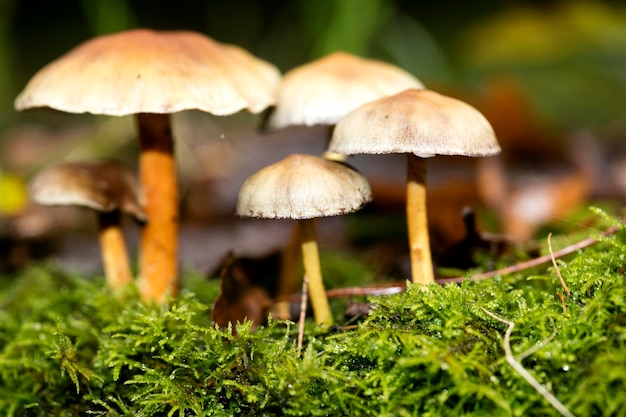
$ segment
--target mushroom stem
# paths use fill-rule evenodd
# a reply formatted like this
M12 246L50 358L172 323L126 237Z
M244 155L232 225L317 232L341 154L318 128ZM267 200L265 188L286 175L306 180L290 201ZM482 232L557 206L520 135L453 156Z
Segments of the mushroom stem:
M277 293L276 297L277 301L274 305L272 311L275 318L283 320L287 320L291 318L289 296L296 292L298 285L298 279L301 256L301 244L300 229L296 222L292 230L290 240L282 251L279 279Z
M407 222L411 265L412 277L412 283L426 284L434 282L434 277L430 247L426 205L426 160L413 154L407 154Z
M141 236L139 290L144 301L163 301L166 294L176 295L178 288L177 276L178 248L178 232L179 220L177 183L173 141L169 114L149 114L143 113L138 115L138 121L141 149L139 159L140 182L145 203L144 208L148 221L143 227Z
M115 210L110 212L104 212L98 213L99 231L99 238L106 280L109 287L114 291L118 291L126 285L132 282L132 276L129 258L124 238L121 227L121 214L119 210Z
M322 325L332 325L333 321L323 282L318 248L315 233L315 219L303 219L299 221L301 238L303 263L304 265L304 275L308 278L309 286L309 296L313 310L316 323Z

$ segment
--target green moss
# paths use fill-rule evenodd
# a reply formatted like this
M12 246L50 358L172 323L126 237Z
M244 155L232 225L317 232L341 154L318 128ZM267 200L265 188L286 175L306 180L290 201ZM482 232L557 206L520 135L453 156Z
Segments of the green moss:
M146 306L140 302L132 289L118 299L109 294L101 277L87 280L50 265L36 265L0 282L0 414L10 416L44 416L57 415L158 416L209 415L213 416L336 415L381 416L551 416L559 413L505 362L502 339L507 326L486 314L484 309L515 323L510 348L525 368L576 415L626 416L626 300L626 234L621 223L607 218L623 229L616 235L559 261L560 270L572 294L566 297L552 266L477 282L422 288L410 285L404 294L374 298L374 312L354 330L322 330L307 322L304 353L297 357L297 325L276 320L252 333L249 323L239 326L236 338L228 329L218 330L211 325L210 308L219 284L194 273L185 274L182 294L167 307ZM344 282L354 282L344 261L329 264L328 274L342 270ZM566 239L555 238L552 245L560 248ZM367 270L361 265L353 270L360 274Z

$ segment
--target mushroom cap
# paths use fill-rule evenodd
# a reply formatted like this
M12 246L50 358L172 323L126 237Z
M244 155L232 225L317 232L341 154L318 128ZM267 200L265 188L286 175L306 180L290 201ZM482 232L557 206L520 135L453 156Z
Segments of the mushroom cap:
M107 212L118 210L132 215L140 220L146 220L146 215L142 207L136 177L132 171L123 165L115 162L66 162L48 166L34 176L30 183L30 195L35 202L44 205L74 205L88 207L101 212Z
M280 128L292 125L310 125L323 124L334 125L346 114L363 104L385 96L392 95L409 88L423 88L422 83L409 73L400 68L386 62L358 57L344 52L335 52L317 60L290 70L285 75L278 89L278 101L269 123L272 128Z
M172 113L184 110L197 109L217 115L227 115L246 109L256 114L275 102L275 95L280 79L280 73L273 65L257 58L237 46L221 44L202 34L188 31L156 31L145 29L136 29L94 38L79 45L35 74L14 102L17 110L46 107L72 113L88 113L118 116L139 113Z
M428 90L409 89L395 95L377 100L363 105L346 116L335 126L329 147L329 151L347 155L363 153L373 154L396 153L412 153L421 157L431 157L438 154L443 155L485 156L497 154L501 150L492 127L485 117L472 106L462 101Z
M346 164L330 161L318 156L294 154L278 162L262 169L248 178L241 187L236 211L238 215L247 217L304 219L338 215L356 211L371 200L371 189L366 179L356 170Z

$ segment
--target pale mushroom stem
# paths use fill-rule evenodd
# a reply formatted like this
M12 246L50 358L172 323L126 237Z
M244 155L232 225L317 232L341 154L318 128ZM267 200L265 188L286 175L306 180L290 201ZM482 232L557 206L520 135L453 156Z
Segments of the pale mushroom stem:
M148 220L142 230L139 263L140 270L139 289L143 300L162 302L167 294L175 296L178 290L178 237L179 219L177 182L173 140L169 114L147 114L143 113L138 115L139 132L141 147L139 159L139 170L140 182L144 200L144 209Z
M99 231L99 237L106 280L109 288L116 292L132 282L132 275L128 253L121 227L121 213L117 210L113 210L115 211L98 213Z
M292 294L297 291L298 285L298 278L302 251L301 244L300 228L296 222L292 230L291 236L288 243L282 251L279 280L277 294L277 301L274 305L272 311L273 317L283 320L287 320L291 317L290 310L290 303L287 298Z
M412 283L426 284L434 282L434 275L430 247L426 203L426 160L413 154L407 154L407 204L406 209L412 277Z
M322 277L318 248L315 233L315 219L303 219L299 221L302 246L302 253L304 268L304 273L308 279L309 284L309 296L313 310L316 323L322 325L332 325L333 321Z

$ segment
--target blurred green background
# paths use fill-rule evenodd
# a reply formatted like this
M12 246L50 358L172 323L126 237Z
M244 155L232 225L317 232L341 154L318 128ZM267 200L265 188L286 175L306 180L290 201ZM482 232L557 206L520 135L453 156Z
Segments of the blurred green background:
M97 35L138 27L195 30L222 42L238 44L259 57L275 64L284 72L335 50L341 50L394 63L419 77L427 87L464 99L477 106L492 120L499 138L505 139L510 132L533 132L524 123L548 125L562 136L575 136L575 132L591 133L596 141L622 142L626 128L626 4L622 1L518 1L484 0L469 2L445 0L423 2L407 0L238 0L226 1L64 0L52 2L37 0L0 0L0 200L0 206L19 206L24 197L20 184L37 168L36 164L24 170L14 155L45 153L45 158L32 158L43 162L58 159L45 136L78 121L90 120L91 116L69 115L54 111L15 112L12 101L36 71L78 44ZM129 144L129 123L117 122L96 132L74 133L120 138L118 142L94 141L88 156L103 154L108 157ZM43 126L50 130L35 141L33 131L13 129L24 126ZM25 144L22 149L7 151L9 142ZM105 142L107 149L98 149ZM32 143L21 138L26 135Z
M139 27L199 31L221 42L238 44L285 72L337 49L390 62L414 74L429 88L470 102L481 110L492 123L504 151L532 161L529 176L562 166L572 148L590 156L592 177L573 204L552 191L548 192L560 205L578 207L588 195L626 200L626 3L622 1L577 0L565 1L543 0L530 1L480 0L475 1L351 0L245 0L217 1L183 0L172 1L154 0L0 0L0 243L3 236L30 236L40 232L13 232L22 223L35 230L46 217L38 211L20 223L17 215L28 208L26 185L30 176L45 164L69 158L113 157L135 165L137 148L132 119L67 114L50 110L15 112L12 102L28 81L43 66L93 36ZM268 150L309 152L296 146L308 142L308 132L300 132L300 142L295 142L291 132L280 138L256 140L259 117L241 114L225 119L186 111L181 116L194 128L185 132L190 139L178 151L186 218L208 221L221 213L231 218L237 191L246 176L279 157ZM245 146L235 140L219 141L227 131L229 139L248 138ZM589 149L579 146L581 136L595 145ZM556 152L544 144L564 143ZM510 150L529 146L525 154ZM549 149L541 165L538 154ZM560 188L573 189L571 183ZM561 219L559 212L551 217Z
M239 44L262 58L272 62L284 71L334 50L345 50L356 54L383 59L399 65L416 75L429 87L465 91L480 88L492 75L505 73L515 78L528 93L537 109L553 122L570 128L623 129L626 109L626 6L623 1L517 1L485 0L470 2L444 0L423 2L407 0L249 0L215 1L66 0L51 2L36 0L0 0L0 130L31 117L13 111L12 101L31 76L41 67L79 43L96 35L137 27L161 29L188 29L202 32L220 41Z

